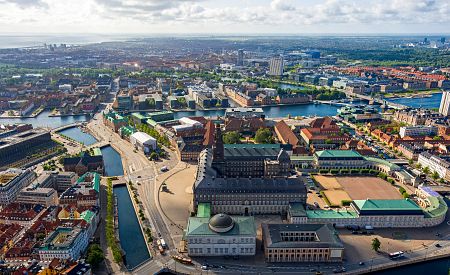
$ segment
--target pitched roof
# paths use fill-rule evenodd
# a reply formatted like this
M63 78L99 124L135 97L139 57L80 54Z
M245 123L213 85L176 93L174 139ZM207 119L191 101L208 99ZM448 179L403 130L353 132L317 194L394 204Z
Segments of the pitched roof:
M357 206L359 210L363 211L365 210L374 211L397 210L421 210L421 208L413 201L409 199L389 200L378 200L368 199L366 200L354 200L353 203Z

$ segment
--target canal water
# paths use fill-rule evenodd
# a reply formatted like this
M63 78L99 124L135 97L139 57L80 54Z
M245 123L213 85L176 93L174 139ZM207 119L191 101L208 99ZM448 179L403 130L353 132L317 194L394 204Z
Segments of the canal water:
M50 117L50 111L44 111L35 118L0 118L0 124L9 124L26 123L31 124L35 127L39 127L56 128L73 123L82 121L86 121L90 119L90 116L86 115L73 116L59 117Z
M105 168L105 175L108 176L119 176L123 175L123 167L120 154L112 147L110 146L105 146L107 147L102 147L101 150L103 157Z
M404 98L389 99L389 101L399 104L400 104L416 108L439 108L441 99L442 97L442 93L436 93L431 95L431 97L417 98Z
M91 145L97 142L97 140L91 135L82 131L80 128L76 127L71 127L58 132L73 139L87 146Z
M267 118L272 118L287 117L288 115L295 116L332 116L336 114L338 107L325 104L305 104L301 105L289 105L283 106L263 107L264 112ZM188 116L223 116L226 110L211 110L207 111L199 110L193 111L175 112L175 119L177 119Z
M450 266L450 257L445 259L441 259L433 261L400 267L394 269L390 269L383 271L370 273L370 274L383 275L400 275L404 274L413 275L421 275L425 274L432 275L448 275Z
M126 186L116 186L113 191L117 198L118 206L119 234L121 247L125 251L126 255L127 268L132 269L140 264L150 258L146 244L140 228L140 226L136 215Z

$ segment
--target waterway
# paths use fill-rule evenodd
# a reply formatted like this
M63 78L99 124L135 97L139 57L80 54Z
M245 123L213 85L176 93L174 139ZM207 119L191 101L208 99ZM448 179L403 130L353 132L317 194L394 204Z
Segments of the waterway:
M93 144L97 142L97 140L91 135L82 131L80 128L76 127L71 127L58 132L73 139L78 142L82 143L86 146L92 145Z
M123 175L123 167L120 154L112 147L111 146L107 146L102 148L101 149L101 150L103 157L105 168L105 175L108 176L119 176Z
M51 111L44 111L36 117L32 118L0 118L0 124L11 124L24 123L31 124L35 127L57 128L66 125L82 121L86 121L90 119L90 116L86 115L73 116L57 117L50 117Z
M301 105L289 105L283 106L263 107L264 112L267 118L272 118L287 117L288 115L295 116L332 116L336 114L338 107L325 104L305 104ZM175 112L175 119L177 119L188 116L223 116L226 110L194 110L196 111L191 111Z
M118 186L114 188L114 193L117 197L118 205L119 234L121 247L125 251L126 255L127 268L131 269L135 267L148 259L150 256L148 252L144 237L143 237L138 220L136 215L126 186Z
M403 97L401 98L389 99L389 101L400 104L416 108L439 108L441 99L442 97L442 93L436 93L431 95L431 97L415 98L407 98Z
M450 258L441 259L422 263L410 265L405 266L378 272L374 272L370 274L383 275L402 275L400 274L417 275L427 274L432 275L448 275L450 266Z

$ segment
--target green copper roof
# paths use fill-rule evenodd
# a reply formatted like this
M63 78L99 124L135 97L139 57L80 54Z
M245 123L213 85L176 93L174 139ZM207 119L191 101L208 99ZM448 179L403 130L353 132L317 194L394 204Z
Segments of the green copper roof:
M426 207L424 210L426 217L432 218L444 215L446 215L447 211L448 211L448 207L446 203L442 197L434 197L430 196L426 199L428 199L430 203L430 206Z
M229 231L225 233L219 233L212 231L209 227L209 217L190 217L188 221L186 232L186 237L193 236L203 236L234 235L245 235L256 236L256 228L254 218L251 216L246 217L242 216L232 216L235 224L233 228Z
M363 157L357 152L352 150L322 150L324 151L319 151L315 153L319 158L325 157L328 158L346 158L350 157L361 158Z
M308 219L325 219L323 218L330 219L342 219L357 218L358 216L357 212L351 211L345 211L325 210L307 210L306 212Z
M93 151L93 155L96 156L101 156L102 155L101 150L100 148L94 148Z
M95 216L95 213L91 212L93 211L87 210L85 211L80 214L80 218L84 220L89 223L91 223L92 218Z
M388 161L379 158L369 157L365 157L366 160L369 161L380 164L384 165L388 167L393 170L401 170L401 168L397 165Z
M89 175L93 176L91 181L93 185L93 189L97 192L99 192L100 184L100 180L101 178L99 174L94 172L88 172L82 175L82 176L78 178L77 183L85 182L85 178Z
M211 214L210 203L200 203L198 204L197 213L197 217L202 218L209 218Z
M421 208L413 201L409 199L389 200L375 200L369 199L367 200L355 200L353 201L356 206L361 210L383 211L384 210L421 210Z

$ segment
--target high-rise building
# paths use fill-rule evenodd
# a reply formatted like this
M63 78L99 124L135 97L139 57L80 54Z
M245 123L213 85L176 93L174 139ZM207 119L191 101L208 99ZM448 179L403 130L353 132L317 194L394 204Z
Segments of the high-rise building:
M239 49L237 53L237 61L236 65L239 66L243 66L244 54L244 53L243 49Z
M442 93L442 97L440 105L439 112L441 115L448 116L450 115L450 91L445 91Z
M270 60L269 65L269 75L274 76L281 76L283 75L284 65L283 59L280 55L279 57L275 57Z

